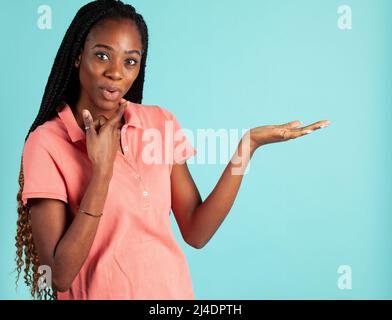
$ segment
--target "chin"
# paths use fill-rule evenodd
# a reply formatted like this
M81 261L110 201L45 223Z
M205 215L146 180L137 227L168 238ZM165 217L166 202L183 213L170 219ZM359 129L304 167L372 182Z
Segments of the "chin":
M96 105L100 108L106 110L110 110L117 109L117 108L119 104L120 99L118 100L111 101L104 99L100 99L97 103Z

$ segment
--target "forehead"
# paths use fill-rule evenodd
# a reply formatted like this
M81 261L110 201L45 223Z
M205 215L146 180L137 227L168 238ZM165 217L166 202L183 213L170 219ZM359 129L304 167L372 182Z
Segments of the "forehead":
M129 19L118 19L114 20L112 19L100 22L95 26L91 29L86 39L86 46L88 43L89 46L93 45L97 43L109 45L117 49L126 50L137 49L141 50L142 48L141 39L140 34L134 22Z

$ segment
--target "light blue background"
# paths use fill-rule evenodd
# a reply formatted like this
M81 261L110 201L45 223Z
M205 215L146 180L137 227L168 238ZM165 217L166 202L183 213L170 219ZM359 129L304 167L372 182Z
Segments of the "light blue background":
M241 1L217 0L188 1L180 0L136 0L131 2L144 17L149 27L150 41L144 104L160 104L175 113L184 128L195 130L199 128L248 128L270 124L279 124L298 119L305 124L327 119L332 122L331 126L299 139L268 145L256 151L235 203L223 224L207 245L201 251L191 248L183 242L173 216L173 230L189 261L196 299L392 299L391 166L391 66L392 2L388 0L354 0L350 1L320 0L245 0ZM15 292L15 262L16 199L21 154L26 134L37 114L46 82L56 53L65 31L79 7L88 1L43 1L29 0L4 2L0 16L2 70L1 75L1 173L0 244L1 248L0 299L31 299L21 279L19 289ZM207 197L217 182L226 165L190 164L190 170L203 198ZM37 7L42 4L51 5L53 12L53 30L37 29ZM337 26L337 7L343 4L351 5L353 17L353 30L340 30ZM350 265L352 269L352 290L340 290L337 285L339 265Z

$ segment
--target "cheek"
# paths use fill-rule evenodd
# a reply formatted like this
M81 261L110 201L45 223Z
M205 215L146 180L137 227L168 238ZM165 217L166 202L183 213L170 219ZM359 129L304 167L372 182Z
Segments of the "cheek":
M138 76L140 71L140 67L129 70L126 74L127 84L128 87L131 87L133 83L136 79Z
M95 83L97 78L98 78L101 66L98 64L87 61L81 65L79 74L81 86L86 90L88 90L95 87Z

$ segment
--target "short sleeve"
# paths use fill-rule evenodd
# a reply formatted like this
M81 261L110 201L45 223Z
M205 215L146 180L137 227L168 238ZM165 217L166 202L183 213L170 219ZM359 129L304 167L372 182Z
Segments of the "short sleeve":
M173 163L182 164L188 159L197 154L197 151L190 142L186 134L178 120L176 116L171 112L165 108L161 108L165 114L166 119L169 123L169 127L173 128L172 144L173 148L172 149L173 161L170 162L170 171L171 173Z
M50 151L48 144L48 139L44 139L39 131L35 130L29 134L29 136L24 146L22 158L23 167L24 183L22 194L22 201L25 206L28 198L47 198L58 199L68 203L66 185L59 166L60 160L56 155L54 151Z

